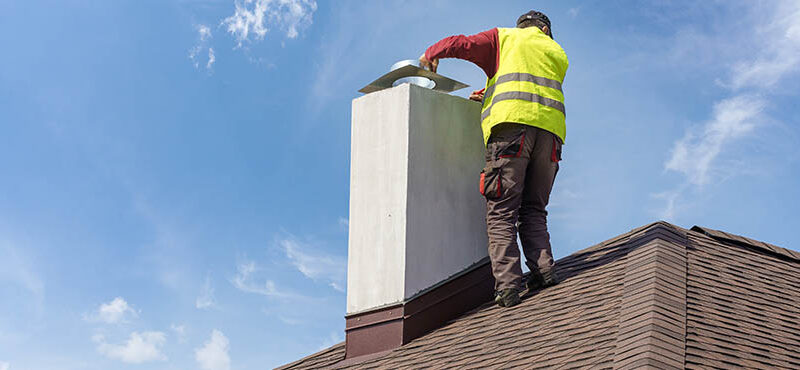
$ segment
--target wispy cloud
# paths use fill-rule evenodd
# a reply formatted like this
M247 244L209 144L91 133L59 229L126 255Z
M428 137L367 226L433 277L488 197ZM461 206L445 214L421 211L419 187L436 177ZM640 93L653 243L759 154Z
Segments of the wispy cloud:
M231 283L238 289L244 292L258 294L273 298L280 298L284 299L296 297L296 295L280 291L277 289L275 283L271 280L266 280L262 283L256 282L255 273L259 270L255 262L249 261L241 263L237 266L237 274L231 279Z
M737 139L744 137L753 132L756 127L764 121L760 117L766 105L766 101L758 96L750 95L738 95L716 103L713 109L713 118L703 125L687 132L685 136L674 144L670 158L665 164L666 169L682 173L691 184L701 186L707 184L714 173L714 165L718 157L723 150Z
M656 194L652 197L665 201L665 205L660 214L662 218L671 219L677 216L679 210L685 208L681 203L688 190L700 190L717 178L722 179L755 171L748 168L744 160L735 158L736 166L727 166L719 159L737 143L756 138L759 131L768 121L766 114L770 94L790 75L797 72L800 62L800 3L793 1L776 2L769 19L759 22L766 27L756 27L753 33L739 36L752 38L748 40L736 40L737 45L751 45L755 48L744 58L725 63L732 66L726 73L729 80L719 83L733 94L714 103L711 118L703 123L688 129L684 136L675 142L664 165L665 170L683 174L683 182L674 189ZM756 19L756 13L763 10L760 4L752 4L748 17ZM707 40L714 38L700 35L697 39ZM681 35L681 39L686 39L687 35Z
M4 362L0 361L0 370L9 370L10 368L10 363L6 362Z
M278 319L285 324L289 325L294 326L300 325L304 323L304 320L297 318L290 317L281 315L280 316L279 314ZM265 310L263 311L266 315L271 313Z
M319 265L318 260L328 260L325 256L320 257L314 252L309 253L304 246L291 239L278 239L268 252L272 258L260 264L255 261L243 259L236 266L236 274L229 279L230 283L241 292L267 297L261 308L261 312L283 324L293 326L307 325L314 322L313 318L330 318L331 313L339 314L339 310L320 310L319 307L335 307L344 297L340 294L332 294L326 286L342 292L344 284L344 273L335 273L340 267L331 268L330 266L338 266L339 262L331 264L324 262ZM297 280L298 275L321 283L315 286L307 281Z
M205 281L200 294L196 299L196 309L207 309L213 307L216 303L214 293L214 289L210 277L206 277Z
M170 329L174 332L177 337L179 342L181 343L185 343L186 341L186 330L185 325L180 325L172 324L170 325Z
M691 183L684 183L677 188L650 195L654 198L662 201L664 205L660 211L660 217L665 220L671 220L675 218L677 214L684 210L686 207L682 204L678 203L679 197L684 193Z
M276 27L284 31L289 39L298 38L299 32L311 25L313 21L313 15L317 8L316 0L236 0L234 14L224 19L221 23L227 27L227 31L235 37L237 42L237 47L241 47L244 42L263 40L271 27Z
M230 370L231 366L231 362L229 354L229 340L221 331L214 329L211 334L210 338L206 341L202 347L195 349L195 359L199 366L204 370Z
M324 282L333 288L339 291L344 292L345 281L346 277L346 258L332 255L313 250L309 245L302 243L292 237L279 240L279 244L294 267L304 275L310 279Z
M137 332L131 333L129 339L123 344L113 344L107 343L104 336L100 334L95 335L92 339L97 345L97 351L108 358L119 360L128 363L136 364L155 361L166 361L167 357L163 354L161 350L166 341L166 336L163 332L151 331L141 333Z
M34 259L24 253L24 249L11 243L0 240L0 275L0 282L9 282L25 289L30 295L32 305L35 309L37 315L41 315L44 309L45 283L35 267Z
M210 70L216 60L215 54L213 48L209 47L208 52L208 60L206 64L206 69Z
M129 319L138 317L138 313L121 297L116 297L110 302L101 304L93 313L84 316L85 321L100 322L108 324L115 324L125 322Z
M740 89L750 87L762 89L767 89L773 87L789 74L798 72L800 65L800 4L796 1L779 1L776 6L774 15L771 21L754 28L759 40L760 49L753 53L754 59L737 62L731 72L731 86L735 89Z
M200 39L200 41L206 41L210 39L212 37L212 33L210 27L201 24L196 26L197 31Z
M195 26L197 33L197 43L189 51L188 56L196 69L200 69L202 56L202 55L206 49L208 57L205 63L206 70L210 71L216 59L213 48L209 46L210 41L213 35L210 27L202 24Z
M251 43L263 40L273 27L285 32L285 37L292 39L296 38L313 23L313 16L317 8L316 0L234 0L234 13L219 22L219 26L224 28L235 40L237 49L243 47L245 43ZM200 24L195 26L197 34L195 45L188 50L188 57L196 69L204 68L210 74L217 59L217 53L210 43L213 36L212 30L208 25ZM259 64L272 65L268 62L263 62L261 58L255 58L248 56L250 60Z
M275 254L276 259L271 262L280 264L281 268L289 266L310 280L326 285L335 290L341 292L345 292L347 262L346 257L333 254L326 252L314 242L301 240L291 234L286 233L276 238L271 252L280 252L282 256ZM237 264L237 273L229 279L233 286L244 292L258 294L273 298L285 300L300 299L310 299L310 297L287 290L280 289L275 281L277 275L269 273L270 269L264 269L253 260L245 260ZM347 219L339 218L339 224L344 226L348 223Z

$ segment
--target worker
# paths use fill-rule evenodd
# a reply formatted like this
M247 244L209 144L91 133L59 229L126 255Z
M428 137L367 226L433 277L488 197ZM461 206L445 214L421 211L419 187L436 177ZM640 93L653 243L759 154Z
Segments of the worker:
M568 65L567 57L560 45L553 40L551 22L545 14L532 10L519 17L515 28L496 28L470 36L459 35L445 38L429 47L419 59L421 66L435 72L441 58L457 58L470 61L482 68L488 78L485 89L473 92L469 99L482 101L481 122L484 140L486 165L480 175L480 191L487 200L487 229L489 240L489 255L495 280L495 302L501 307L510 307L519 303L522 290L522 273L517 238L518 230L527 264L531 272L525 286L529 292L558 283L547 225L547 206L561 158L561 149L565 136L565 112L562 85Z

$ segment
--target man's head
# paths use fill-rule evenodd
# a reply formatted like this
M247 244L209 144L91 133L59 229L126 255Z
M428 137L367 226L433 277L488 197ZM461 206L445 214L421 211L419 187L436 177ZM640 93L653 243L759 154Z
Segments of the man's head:
M540 12L532 10L520 16L517 21L517 28L521 28L536 27L540 28L544 33L553 38L552 34L551 25L549 18L544 14Z

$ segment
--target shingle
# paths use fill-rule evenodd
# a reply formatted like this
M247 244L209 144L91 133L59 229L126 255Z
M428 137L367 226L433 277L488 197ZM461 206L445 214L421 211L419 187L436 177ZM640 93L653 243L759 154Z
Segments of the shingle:
M438 368L469 369L502 368L725 368L738 367L763 368L800 368L800 253L721 231L696 227L690 231L658 221L618 236L557 261L558 273L567 278L558 285L537 292L512 309L502 309L488 303L381 357L353 364L348 368ZM286 366L295 369L332 367L344 357L344 343Z
M344 357L345 343L343 342L294 362L281 367L278 369L301 369L316 368L312 365L318 364L317 368L329 366L336 362L340 361Z
M746 367L796 367L790 355L800 353L800 327L796 326L800 319L796 302L800 302L800 291L792 288L800 279L793 277L800 268L797 264L778 259L786 250L757 243L748 239L721 232L709 231L690 234L688 291L687 304L688 311L687 324L687 362L697 363L718 366L722 364L735 364ZM755 249L748 249L728 242L749 243ZM760 253L763 249L773 254Z

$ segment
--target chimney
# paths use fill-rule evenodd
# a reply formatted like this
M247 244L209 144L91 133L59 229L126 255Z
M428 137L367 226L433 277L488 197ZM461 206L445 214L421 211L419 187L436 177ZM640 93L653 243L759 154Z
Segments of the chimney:
M493 291L493 281L488 261L485 216L485 202L478 190L479 175L484 163L483 140L479 121L481 104L463 98L409 84L401 85L368 94L354 100L352 108L350 215L346 329L346 359L351 359L396 348L440 326L461 314L491 299Z

